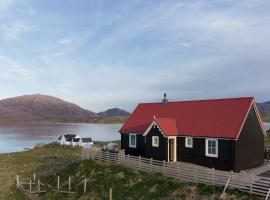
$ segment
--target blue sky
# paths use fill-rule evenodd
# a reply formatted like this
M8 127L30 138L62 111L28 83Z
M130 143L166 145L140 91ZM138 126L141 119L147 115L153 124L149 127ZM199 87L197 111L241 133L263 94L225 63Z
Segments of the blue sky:
M189 0L175 1L116 0L112 1L92 0L57 0L0 0L0 99L19 95L39 93L53 95L78 104L85 108L95 111L100 111L113 107L120 107L130 111L140 102L146 102L159 101L165 91L171 101L197 99L248 96L255 96L258 102L270 100L270 55L270 0Z

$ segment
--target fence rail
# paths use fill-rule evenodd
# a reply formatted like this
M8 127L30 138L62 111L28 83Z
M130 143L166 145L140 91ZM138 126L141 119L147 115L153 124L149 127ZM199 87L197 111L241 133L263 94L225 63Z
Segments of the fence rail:
M268 200L270 185L270 178L255 176L251 176L245 173L240 173L221 171L192 164L180 162L168 162L155 160L136 156L126 155L122 152L118 153L118 154L102 151L99 149L89 149L83 148L81 156L83 160L87 159L100 160L108 162L117 164L123 166L148 172L160 173L167 177L171 177L179 179L180 181L201 183L209 185L219 186L224 187L224 193L227 188L231 188L238 189L241 191L263 197Z

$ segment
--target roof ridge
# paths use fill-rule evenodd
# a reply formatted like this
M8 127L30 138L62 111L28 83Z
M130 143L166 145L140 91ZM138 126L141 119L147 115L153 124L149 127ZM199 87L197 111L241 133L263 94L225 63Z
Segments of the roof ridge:
M253 97L249 96L251 97L240 97L224 98L204 99L196 99L192 100L176 101L170 101L165 104L178 103L194 102L198 102L213 101L217 101L232 100L250 99L252 100L255 98ZM144 103L139 103L139 105L144 104L162 104L162 102L148 102Z

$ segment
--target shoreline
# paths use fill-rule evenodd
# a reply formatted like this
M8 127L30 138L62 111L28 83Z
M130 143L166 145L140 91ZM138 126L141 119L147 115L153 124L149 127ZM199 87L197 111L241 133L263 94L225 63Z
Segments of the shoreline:
M17 125L38 124L101 124L105 125L109 124L107 125L116 124L121 124L125 123L121 121L117 122L62 122L58 121L60 122L46 121L32 121L26 122L20 121L22 122L6 121L7 122L0 121L0 126L11 125Z
M41 148L47 146L53 145L54 146L58 146L62 148L81 149L80 148L82 147L75 146L65 145L61 145L54 141L55 142L45 143L38 143L36 144L32 147L27 147L20 151L4 152L0 152L0 156L2 155L13 154L26 152L32 150L36 148ZM101 147L108 143L117 143L120 148L121 140L113 140L111 141L94 141L94 145L97 146Z

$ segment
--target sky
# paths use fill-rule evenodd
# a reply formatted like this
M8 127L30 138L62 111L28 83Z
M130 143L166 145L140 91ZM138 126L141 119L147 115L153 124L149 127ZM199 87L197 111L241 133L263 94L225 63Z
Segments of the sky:
M87 109L97 112L116 107L132 111L139 102L159 102L166 91L169 101L250 96L254 96L258 102L270 100L270 0L262 0L162 0L90 0L0 0L0 99L27 94L46 94L58 97L77 104Z

